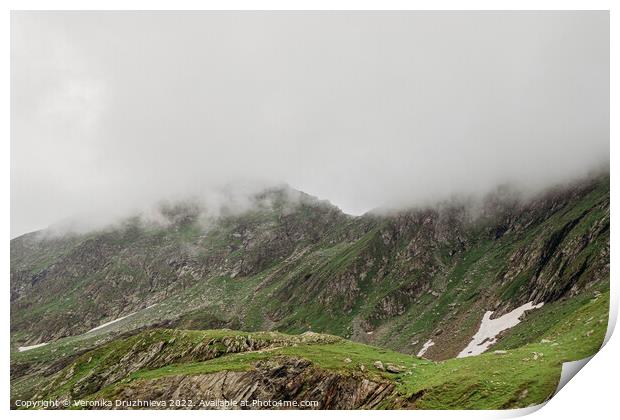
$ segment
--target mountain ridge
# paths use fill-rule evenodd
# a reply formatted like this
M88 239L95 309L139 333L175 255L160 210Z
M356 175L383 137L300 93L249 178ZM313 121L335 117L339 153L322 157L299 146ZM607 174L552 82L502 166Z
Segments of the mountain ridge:
M311 383L329 391L315 395L324 408L347 393L360 398L346 399L337 407L398 408L494 408L523 406L546 399L554 390L561 362L591 354L602 340L609 283L609 176L601 176L551 190L525 201L497 193L473 211L468 202L382 214L346 215L336 207L306 195L297 195L293 206L285 192L273 190L258 198L266 204L241 212L219 213L217 218L204 219L201 209L189 203L172 203L161 209L166 223L129 219L119 228L65 236L26 235L11 241L11 371L13 400L19 396L108 398L133 394L150 399L152 386L201 397L204 387L230 377L230 395L246 396L248 384L261 380L280 392L255 394L271 398L308 397L299 391ZM201 348L189 347L151 367L130 361L164 357L178 334L227 336L230 343L247 334L254 338L283 333L292 335L281 350L247 350L237 356L218 353L213 361L201 359ZM399 365L427 360L410 376L385 376L373 366L382 360ZM497 370L508 379L516 367L523 373L505 392L488 389L487 380ZM338 343L318 348L299 345L310 334L337 336ZM358 361L369 371L352 370L343 360L355 359L346 352L367 355ZM130 348L150 342L151 334L170 336L147 346L137 356ZM505 316L515 318L489 333L485 323L502 324ZM463 405L462 394L471 392L478 396ZM463 358L466 347L483 354ZM107 349L125 349L109 360ZM335 359L317 357L317 351L331 353ZM131 373L123 378L108 373L114 371ZM494 355L508 354L509 365ZM168 371L175 372L174 379L159 376ZM451 377L452 370L468 372ZM536 377L541 368L548 376ZM520 307L528 310L509 315ZM288 372L282 378L273 372Z
M608 177L553 190L516 208L515 201L489 200L476 219L464 205L408 210L384 216L370 215L348 216L332 205L304 195L295 206L286 206L282 191L275 190L274 206L222 217L206 230L202 230L196 211L188 217L187 208L167 207L168 225L143 227L133 219L124 228L49 240L43 248L28 249L28 236L11 241L12 329L35 331L22 342L30 344L83 332L99 324L171 298L176 293L184 293L199 284L225 292L229 289L244 289L237 299L250 303L250 308L241 308L243 319L235 320L231 310L216 310L217 302L206 302L218 325L264 329L273 326L295 333L311 328L367 342L380 342L396 349L415 352L411 345L382 342L366 333L390 323L414 309L432 305L431 300L453 291L460 270L467 270L460 286L476 294L475 303L484 302L499 314L527 301L552 301L575 292L584 273L589 270L599 282L608 269ZM506 285L494 301L478 286L470 288L471 275L483 269L480 260L489 259L488 249L513 246L516 241L520 246L511 251L504 271L494 273L498 285ZM545 219L567 213L572 213L552 229L544 227ZM572 231L583 225L589 236L570 237ZM581 255L593 242L602 254ZM572 252L578 261L569 261L565 256ZM31 322L18 316L29 311ZM468 257L478 259L468 268ZM33 307L45 314L43 321ZM123 290L123 296L114 295L115 290ZM523 241L529 235L534 241ZM240 284L234 279L247 279ZM198 303L192 310L202 309Z

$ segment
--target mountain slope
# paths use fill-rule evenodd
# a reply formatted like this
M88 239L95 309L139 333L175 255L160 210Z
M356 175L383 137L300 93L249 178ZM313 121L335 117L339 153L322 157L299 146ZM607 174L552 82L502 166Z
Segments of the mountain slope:
M226 330L193 331L156 329L129 334L77 356L72 360L45 373L24 375L13 382L13 399L87 401L77 408L131 408L114 404L118 401L144 401L147 408L214 408L201 405L201 401L227 400L242 404L255 401L317 402L314 406L292 406L296 408L354 408L491 409L523 407L541 403L552 395L559 379L562 362L587 357L599 348L606 332L609 292L593 290L568 300L573 309L566 316L546 318L550 327L532 343L473 357L453 359L438 363L408 355L348 341L338 337L313 333L294 336L277 333L248 333ZM62 348L56 343L17 356L23 363L49 357ZM242 408L275 408L249 404Z
M310 329L415 354L432 338L433 343L424 356L439 360L456 356L474 335L486 310L501 315L528 302L548 304L574 296L609 278L609 178L605 176L550 190L524 201L499 194L490 195L476 211L464 203L451 203L439 207L353 217L344 214L330 204L287 189L273 189L255 197L252 210L226 214L205 223L203 209L190 203L169 206L161 211L166 223L149 223L136 218L104 231L58 237L30 233L11 241L11 329L13 345L34 344L81 334L109 321L129 316L99 332L126 331L150 325L186 328L230 328L252 330L277 330L296 334Z
M609 300L609 176L602 176L548 190L530 198L519 198L501 189L477 203L455 201L428 208L348 216L332 205L286 187L271 189L252 197L249 207L219 209L218 215L194 201L163 205L155 217L135 217L103 230L80 234L54 234L45 230L11 240L11 400L68 398L88 401L193 399L318 401L314 408L509 408L541 403L554 392L563 362L590 356L600 347L606 329Z

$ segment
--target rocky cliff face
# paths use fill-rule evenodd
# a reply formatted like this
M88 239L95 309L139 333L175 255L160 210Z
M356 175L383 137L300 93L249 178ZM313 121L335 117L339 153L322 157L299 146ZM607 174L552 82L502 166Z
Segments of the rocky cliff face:
M379 407L394 391L394 386L390 381L377 382L367 379L361 374L344 374L315 367L307 360L296 358L281 358L258 362L252 370L241 372L227 371L189 376L179 375L134 382L121 388L113 395L113 399L126 400L167 401L176 400L191 395L196 404L185 408L220 408L207 405L199 407L197 401L248 401L243 405L230 408L255 409L285 409L289 408L310 409L371 409ZM313 405L305 405L312 401Z
M47 385L38 389L33 398L38 399L52 396L56 398L83 398L140 370L147 369L154 369L175 364L203 362L227 355L239 353L253 353L264 350L275 349L285 346L332 344L341 341L338 337L318 334L308 334L292 337L276 333L236 334L225 331L219 333L197 332L190 332L179 330L154 330L134 335L128 334L119 341L106 345L95 354L77 355L78 359L64 366L58 366L58 370L47 368L44 373L52 378ZM24 370L16 376L37 372L36 368L29 370Z
M333 206L304 195L291 196L277 189L256 197L254 209L241 213L231 213L205 223L200 212L181 206L166 209L164 224L148 224L136 218L104 231L61 237L30 234L11 241L11 328L14 344L34 344L83 333L101 324L130 314L125 322L117 324L119 331L151 325L242 328L247 330L320 331L416 354L431 337L435 343L424 356L439 359L455 356L467 344L486 310L505 313L529 301L550 303L577 295L609 277L609 177L601 177L547 191L524 200L492 194L477 208L459 202L433 208L349 217Z

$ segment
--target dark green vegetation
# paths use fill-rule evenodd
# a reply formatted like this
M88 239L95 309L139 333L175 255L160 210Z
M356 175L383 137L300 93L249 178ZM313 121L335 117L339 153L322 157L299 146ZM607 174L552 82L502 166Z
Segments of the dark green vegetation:
M46 389L39 396L94 396L144 391L143 381L157 381L156 389L179 389L190 393L201 387L191 381L211 381L218 372L233 371L240 386L255 379L253 375L269 376L270 364L286 366L291 377L305 377L308 384L320 384L328 376L361 399L370 390L359 388L359 374L372 382L373 397L364 403L343 399L351 406L367 407L476 408L524 406L544 400L555 388L561 363L595 353L604 335L609 269L609 177L603 176L543 192L538 196L519 199L500 189L477 204L452 202L433 208L351 217L329 204L285 188L270 190L253 198L253 208L242 212L226 209L215 218L196 203L162 207L158 224L137 217L105 230L83 234L52 235L45 232L25 235L11 241L12 397L32 396L36 389ZM519 325L505 332L486 355L452 360L469 342L487 309L499 316L527 302L546 303L542 308L527 312ZM268 351L251 347L234 351L217 341L228 336L249 336L263 340ZM119 362L133 347L158 356L141 366ZM329 342L307 342L312 335L288 336L283 334L214 332L223 328L296 334L313 331ZM371 362L378 360L407 368L397 375L376 371ZM423 356L441 363L413 358L430 338L434 343ZM46 346L20 353L16 347L50 341ZM575 319L582 311L597 320L581 325ZM89 333L93 327L126 316L123 320ZM66 382L57 378L74 367ZM508 354L494 354L492 350L507 350ZM200 351L195 348L216 339Z

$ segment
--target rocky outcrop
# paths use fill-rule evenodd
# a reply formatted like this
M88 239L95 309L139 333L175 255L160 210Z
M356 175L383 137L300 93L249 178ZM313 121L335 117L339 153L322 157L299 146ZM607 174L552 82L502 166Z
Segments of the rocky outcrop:
M303 344L331 344L341 341L339 337L313 333L308 333L297 336L290 336L274 333L235 335L224 335L210 339L206 333L194 333L207 336L197 340L194 335L180 330L153 330L130 336L119 345L114 341L97 352L84 354L73 363L56 374L48 384L40 390L41 396L59 389L67 389L66 393L54 397L63 397L80 398L93 393L108 385L116 382L141 369L154 369L176 363L206 361L228 354L250 352Z
M149 380L134 381L116 388L114 393L106 398L124 400L148 400L152 401L191 400L192 404L184 407L165 407L170 408L204 409L213 407L199 405L199 401L235 401L235 405L228 408L255 409L293 408L304 409L373 409L385 404L394 390L394 385L388 381L372 381L360 374L346 374L317 368L305 359L279 357L271 360L256 363L251 370L239 372L231 371L224 371L211 374L170 376ZM303 405L312 402L312 405Z

